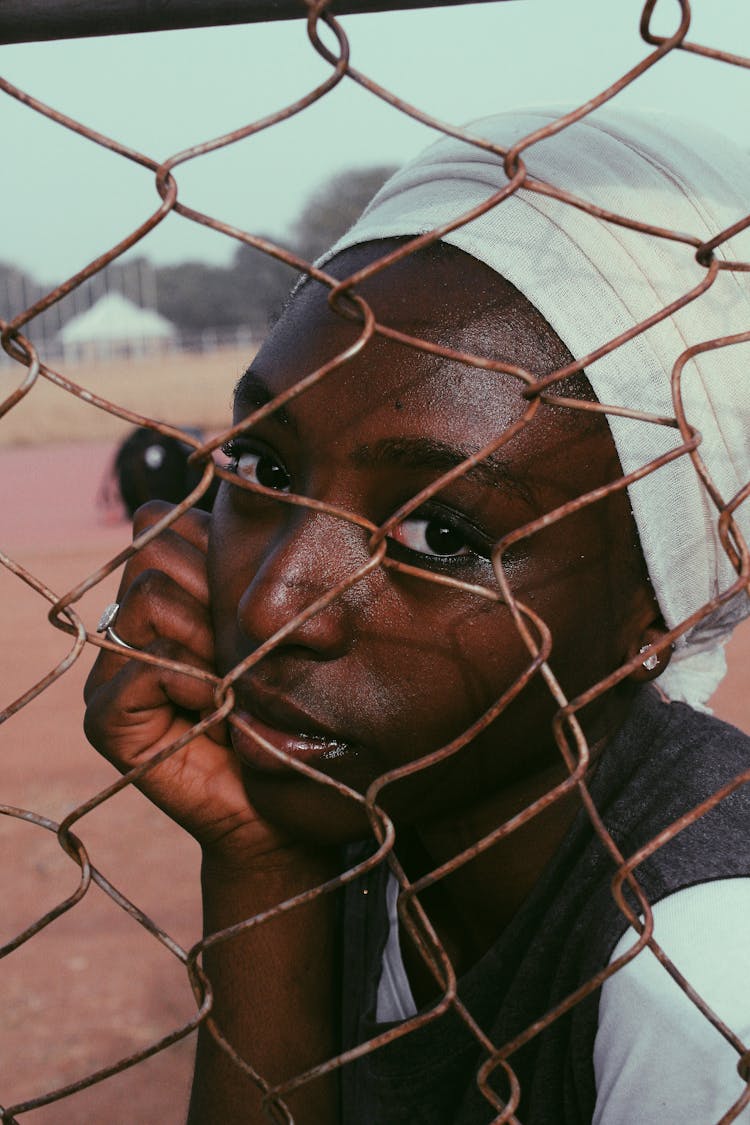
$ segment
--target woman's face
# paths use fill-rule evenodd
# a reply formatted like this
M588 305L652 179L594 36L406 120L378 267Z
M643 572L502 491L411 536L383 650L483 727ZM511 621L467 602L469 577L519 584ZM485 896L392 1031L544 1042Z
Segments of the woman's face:
M392 531L387 555L419 569L424 579L380 566L291 633L236 683L237 710L273 745L362 793L378 775L441 748L479 718L531 662L506 606L425 579L437 575L497 590L490 556L493 543L509 532L621 473L607 425L599 416L542 406L532 421L490 460L451 484ZM375 337L360 354L235 440L230 453L239 477L320 501L378 524L441 474L493 440L522 415L521 382ZM340 517L292 506L224 482L213 512L209 570L219 673L226 674L316 599L368 562L368 530ZM545 620L554 635L550 664L570 698L621 664L645 626L638 608L647 603L627 499L621 492L517 544L504 559L515 596ZM529 306L481 264L457 252L411 258L361 288L379 321L412 335L544 371L565 362L559 341ZM398 819L418 824L464 808L494 792L530 780L560 759L550 728L556 706L538 673L504 713L453 758L387 787L379 801ZM234 420L242 419L350 346L360 329L329 311L323 288L309 283L298 293L238 386ZM295 772L236 730L233 744L244 765L248 794L262 817L308 835L337 840L361 834L364 820L354 804ZM341 277L376 257L383 245L349 250L337 267ZM596 720L602 731L615 720L605 701Z

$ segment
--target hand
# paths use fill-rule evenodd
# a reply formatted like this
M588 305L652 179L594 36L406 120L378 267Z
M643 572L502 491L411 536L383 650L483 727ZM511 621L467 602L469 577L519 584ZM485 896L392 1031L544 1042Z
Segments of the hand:
M192 509L127 562L118 594L117 632L133 647L213 673L214 649L205 561L211 515ZM146 795L199 841L208 857L216 866L237 869L285 846L287 841L253 811L245 792L238 760L231 748L226 723L218 723L144 775L137 784ZM102 649L87 680L84 694L87 707L83 728L91 744L123 773L142 764L184 734L204 715L216 710L212 683ZM147 504L136 513L133 530L136 535L157 522L170 510L170 505L158 501Z

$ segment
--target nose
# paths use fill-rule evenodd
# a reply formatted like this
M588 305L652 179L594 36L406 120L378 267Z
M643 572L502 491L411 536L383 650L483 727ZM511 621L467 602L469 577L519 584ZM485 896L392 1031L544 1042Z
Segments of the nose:
M295 509L268 547L258 568L242 594L238 607L238 620L241 630L255 648L262 645L333 588L349 579L369 561L366 532L340 518L306 509ZM293 648L315 659L331 659L347 654L354 641L355 618L361 609L366 578L345 590L311 617L292 626L279 640L279 648Z

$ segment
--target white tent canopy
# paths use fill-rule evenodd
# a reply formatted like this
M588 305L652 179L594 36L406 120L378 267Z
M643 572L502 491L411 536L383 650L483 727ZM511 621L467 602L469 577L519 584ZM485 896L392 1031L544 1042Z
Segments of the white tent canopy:
M120 294L112 292L102 297L87 311L74 317L61 329L60 335L65 351L91 350L97 353L116 351L147 351L177 340L177 329L171 322L154 310L141 308Z

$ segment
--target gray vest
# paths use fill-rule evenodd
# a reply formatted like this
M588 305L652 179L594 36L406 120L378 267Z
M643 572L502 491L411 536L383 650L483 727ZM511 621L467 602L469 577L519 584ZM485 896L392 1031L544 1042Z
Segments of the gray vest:
M496 944L459 981L459 996L496 1046L504 1045L606 965L627 924L611 897L610 886L615 867L581 812L531 895ZM664 704L653 689L643 690L623 727L602 756L590 788L598 810L625 858L672 822L750 767L750 740L734 728L680 704ZM495 1114L476 1086L475 1076L484 1056L457 1016L451 1012L342 1070L342 1125L487 1125ZM595 1103L593 1048L597 1026L599 994L597 990L508 1059L521 1083L522 1097L516 1116L521 1125L590 1125ZM636 868L635 877L651 903L682 888L705 881L750 875L750 789L746 784ZM384 901L385 873L382 867L349 886L344 909L343 1039L345 1048L385 1030L374 1022L376 991L387 925ZM500 1069L491 1083L503 1099L509 1093Z

